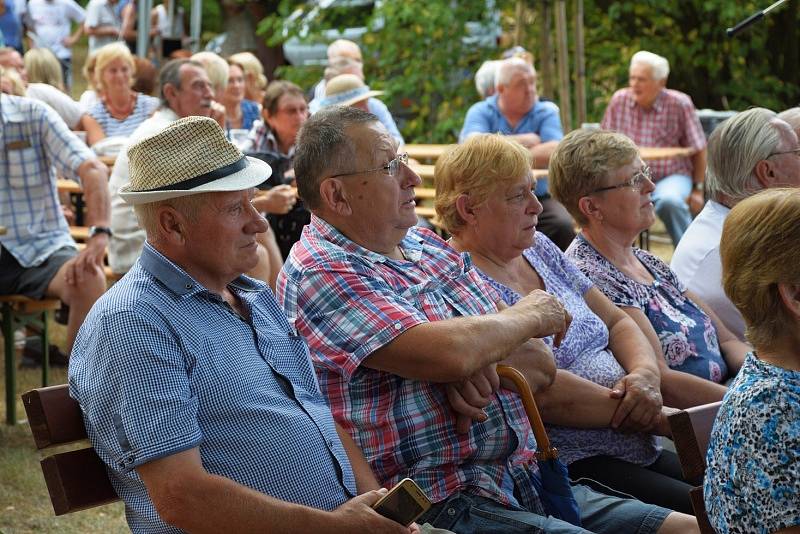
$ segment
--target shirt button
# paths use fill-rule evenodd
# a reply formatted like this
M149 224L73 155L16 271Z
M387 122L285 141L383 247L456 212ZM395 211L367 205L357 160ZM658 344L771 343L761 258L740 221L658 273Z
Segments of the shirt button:
M453 508L451 507L447 509L447 514L452 517L453 516L455 516L456 512L457 511Z
M332 439L328 439L327 442L327 444L329 448L333 448L334 446L334 441Z
M184 285L187 290L192 288L192 284L188 283Z
M394 326L395 330L401 330L402 328L402 324L400 323L395 323Z

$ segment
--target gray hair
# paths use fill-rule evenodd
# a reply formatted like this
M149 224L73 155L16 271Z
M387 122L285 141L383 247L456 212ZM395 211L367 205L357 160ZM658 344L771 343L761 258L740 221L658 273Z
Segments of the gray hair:
M312 210L320 205L319 185L326 176L351 171L356 161L356 152L354 143L348 134L348 129L353 126L368 123L378 122L378 118L372 114L351 106L333 106L319 110L307 120L298 133L293 163L299 195Z
M664 80L668 77L670 69L668 59L648 51L639 51L631 57L630 67L632 67L636 64L643 64L651 67L653 79L657 81Z
M520 72L531 72L535 74L535 68L523 59L516 57L511 58L500 61L495 74L495 86L508 86L515 73Z
M176 88L180 89L181 80L180 73L181 68L185 65L191 65L202 69L204 67L198 62L193 60L180 58L168 61L162 68L159 77L161 106L170 107L164 92L165 85L169 84Z
M495 86L495 82L496 72L500 62L499 60L489 60L484 62L476 72L474 78L476 90L482 98L486 98L488 94Z
M755 177L754 169L758 162L765 159L776 150L782 138L775 112L764 108L752 108L726 120L713 131L708 141L708 163L706 177L706 182L710 197L718 201L724 194L735 203L751 195L761 189Z
M788 123L798 136L800 138L800 107L794 107L786 110L778 114L776 117Z
M134 205L134 211L137 217L140 227L144 229L146 233L148 241L154 245L158 245L163 237L160 232L158 217L159 208L166 206L173 208L187 218L190 223L195 223L198 219L200 212L212 194L206 193L195 194L159 201Z

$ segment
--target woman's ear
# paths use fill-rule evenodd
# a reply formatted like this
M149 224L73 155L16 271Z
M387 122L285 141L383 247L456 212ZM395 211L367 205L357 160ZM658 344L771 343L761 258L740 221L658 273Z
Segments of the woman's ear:
M578 201L578 209L589 221L602 221L603 217L602 213L595 198L591 195L582 197Z
M778 291L785 308L793 315L796 320L800 321L800 285L794 284L778 283Z
M462 193L455 199L455 207L460 218L468 225L474 224L477 219L474 209L470 202L468 194Z

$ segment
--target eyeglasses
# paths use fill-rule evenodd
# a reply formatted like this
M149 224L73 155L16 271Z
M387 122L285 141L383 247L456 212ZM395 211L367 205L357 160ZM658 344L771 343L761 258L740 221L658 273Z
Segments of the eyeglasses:
M331 178L370 173L378 171L386 171L391 177L397 177L400 173L402 169L401 164L407 166L409 157L407 153L403 153L398 155L384 166L372 169L338 174L329 177Z
M622 183L615 185L599 188L590 192L590 194L629 187L635 192L640 192L646 179L652 182L652 175L651 170L648 166L644 166L638 171L628 180Z
M800 148L795 148L797 149L792 149L787 151L783 151L771 153L767 158L771 157L775 155L788 154L794 154L800 156Z

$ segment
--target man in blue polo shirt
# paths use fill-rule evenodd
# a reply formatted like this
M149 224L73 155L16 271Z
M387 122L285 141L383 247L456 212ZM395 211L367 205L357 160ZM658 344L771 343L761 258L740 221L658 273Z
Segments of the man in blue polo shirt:
M271 175L268 164L242 155L212 118L192 116L174 121L159 133L139 141L128 150L131 181L120 189L122 198L133 205L148 237L141 255L129 272L93 307L78 336L69 370L70 394L80 403L89 439L107 467L114 488L125 503L127 521L133 533L280 531L303 532L410 532L406 528L377 514L371 507L383 493L365 460L347 433L334 423L329 407L321 395L304 340L291 328L267 285L242 275L258 262L256 234L267 230L267 223L251 204L256 186Z
M515 57L502 61L498 66L495 77L496 94L471 106L466 116L459 138L459 143L475 133L500 133L511 137L530 150L535 168L547 169L550 157L563 136L558 107L552 102L539 100L536 87L536 72L532 65L520 58ZM550 196L546 179L538 179L536 194L543 207L543 211L539 217L538 229L545 234L564 251L575 237L573 220L564 207Z

